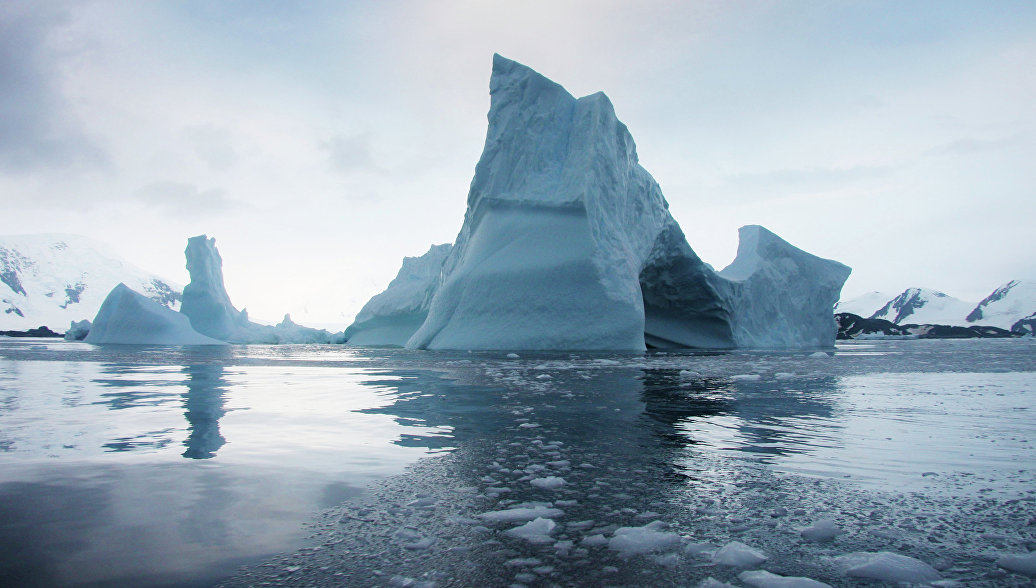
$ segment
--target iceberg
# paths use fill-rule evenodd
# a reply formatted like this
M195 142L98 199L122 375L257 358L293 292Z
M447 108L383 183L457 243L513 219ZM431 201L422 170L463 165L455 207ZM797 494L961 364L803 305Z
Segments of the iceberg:
M65 332L64 339L67 341L82 341L88 335L92 325L89 320L84 320L80 321L71 321L69 329Z
M817 257L798 249L763 227L754 225L740 228L738 253L734 261L718 274L727 280L723 285L730 308L735 341L738 347L792 348L797 347L832 347L838 330L833 318L833 309L839 298L841 288L852 270L838 262Z
M95 344L192 345L225 345L225 342L206 336L193 329L187 317L134 291L120 282L108 295L103 302L84 341Z
M195 330L209 337L223 341L238 343L264 343L273 344L296 343L330 343L335 337L326 330L305 327L295 324L287 314L278 326L261 325L250 321L246 310L238 311L233 305L226 291L222 269L222 259L215 245L215 239L200 235L189 238L185 252L186 264L192 281L184 288L180 312L187 317Z
M647 347L828 347L834 344L836 329L832 311L850 268L801 251L760 226L743 227L737 258L728 268L718 273L694 254L653 177L640 165L632 137L603 92L576 99L563 88L527 67L495 54L490 85L491 103L485 147L470 187L464 221L454 245L442 263L440 277L427 303L388 296L370 302L370 318L362 317L373 326L375 317L407 316L413 325L422 313L427 315L405 345L417 349L641 350Z
M247 329L248 322L246 314L235 309L226 291L222 270L222 259L215 245L215 238L208 238L205 234L189 238L185 252L186 264L191 280L183 291L180 312L188 317L192 326L199 332L211 337L227 341L238 337L241 331Z
M358 313L354 321L345 331L344 336L350 344L373 346L404 346L426 319L430 302L438 288L443 264L452 248L451 244L434 245L423 255L419 257L405 257L398 273L385 290L371 298Z

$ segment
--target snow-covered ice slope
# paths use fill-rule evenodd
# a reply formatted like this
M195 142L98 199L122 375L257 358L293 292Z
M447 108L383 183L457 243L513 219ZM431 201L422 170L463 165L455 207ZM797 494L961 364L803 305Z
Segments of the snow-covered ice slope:
M576 99L558 85L525 66L495 55L490 83L491 103L486 144L471 185L464 222L452 251L443 264L441 285L429 305L427 319L408 341L407 347L441 349L589 349L640 350L652 346L722 348L767 345L796 346L831 345L834 341L832 310L838 291L813 297L803 293L822 284L825 289L849 268L806 262L787 249L746 247L741 272L734 281L720 276L700 260L687 243L655 180L639 165L634 142L603 93ZM812 327L796 324L789 334L770 333L759 312L789 309L784 302L770 306L746 297L773 295L763 284L797 289L788 299L802 304L830 298L824 308L797 310L795 316L773 317L775 325L791 325L802 313L828 316L822 331L805 333ZM801 281L792 282L776 276L785 264ZM810 271L834 271L817 282ZM748 314L740 319L730 316L734 310ZM751 228L749 236L762 234Z
M926 288L909 288L896 297L890 300L868 318L887 320L896 324L934 324L958 326L968 326L965 317L975 307L974 303L962 301L938 291Z
M1013 280L996 289L988 296L976 305L966 316L966 321L971 324L994 326L1005 329L1021 330L1020 322L1027 317L1031 319L1036 312L1036 282ZM1019 329L1013 329L1017 324Z
M867 318L871 316L878 310L882 308L893 296L884 292L876 291L872 291L865 294L846 300L839 301L835 306L835 313L850 313L862 317Z
M417 257L405 257L398 273L385 290L371 298L360 311L352 324L345 330L345 336L352 345L386 345L403 346L425 320L431 300L439 286L443 263L452 248L451 244L433 245L424 255Z
M226 291L222 269L222 259L215 245L215 238L199 235L188 239L188 244L185 251L187 268L192 281L183 289L183 300L180 312L186 316L195 330L209 337L235 343L331 343L332 335L326 331L304 327L293 323L286 314L282 322L276 326L261 325L249 321L246 310L238 311L233 305Z
M134 291L124 284L120 283L106 297L99 310L85 339L87 343L104 344L183 345L224 345L224 342L202 335L193 329L187 317L160 304Z
M732 282L732 293L727 297L731 304L731 314L735 340L740 347L825 347L833 345L837 331L832 310L838 299L842 286L850 273L850 268L838 262L817 257L794 247L773 233L757 224L740 228L738 254L734 261L718 274Z
M44 325L61 332L74 321L93 318L107 295L120 281L166 307L178 308L181 286L128 264L104 245L83 236L62 234L0 236L0 330L23 330Z

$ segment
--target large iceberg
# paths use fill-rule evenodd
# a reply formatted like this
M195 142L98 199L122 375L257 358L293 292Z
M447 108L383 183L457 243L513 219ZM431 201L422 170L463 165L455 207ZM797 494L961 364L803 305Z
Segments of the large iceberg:
M426 319L430 303L439 286L443 263L451 250L452 244L433 245L424 255L417 257L405 257L398 273L385 290L371 298L357 315L355 321L346 329L344 336L351 344L375 346L403 346Z
M160 304L134 291L120 282L108 295L103 302L84 341L88 343L101 344L187 345L224 345L224 342L204 335L193 329L187 317Z
M833 345L836 331L832 309L850 270L846 266L802 252L761 227L742 228L738 258L719 274L697 257L671 213L656 181L639 164L633 139L603 92L577 99L558 85L525 66L495 54L490 85L491 103L486 144L471 184L463 226L442 267L440 283L427 306L427 317L407 342L407 347L435 349L576 349L643 350L646 346L717 348L746 347L824 347ZM393 315L379 303L379 316Z
M215 238L199 235L188 239L188 244L185 251L187 268L192 279L184 289L180 312L187 317L195 330L212 338L235 343L330 343L335 337L325 330L308 328L295 324L286 314L282 322L276 326L261 325L250 321L246 310L238 311L233 305L226 291L222 270L222 259L215 245Z

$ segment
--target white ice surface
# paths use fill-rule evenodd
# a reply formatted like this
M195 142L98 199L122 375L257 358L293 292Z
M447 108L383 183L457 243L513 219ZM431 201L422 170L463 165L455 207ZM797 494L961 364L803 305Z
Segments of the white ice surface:
M661 551L674 548L680 545L681 537L676 533L665 531L666 525L658 520L644 526L638 527L623 527L616 529L612 537L608 542L609 548L625 556Z
M926 563L914 558L889 552L857 552L839 556L834 558L834 562L844 574L853 577L864 578L893 583L909 583L922 584L942 579L942 574Z
M835 523L832 519L818 519L814 524L807 528L801 530L800 535L808 541L823 542L831 541L843 532Z
M517 527L505 531L504 534L522 539L535 544L540 544L553 543L552 535L558 525L549 518L538 517Z
M996 564L1004 569L1031 577L1036 578L1036 551L1021 555L1005 555L998 558Z
M758 565L769 558L766 554L747 545L738 541L731 541L725 545L713 554L712 559L713 563L721 565L736 567L753 567Z
M782 576L763 570L755 570L742 572L737 577L744 583L757 588L832 588L829 584L808 578L804 577L796 577Z
M565 514L562 510L544 506L534 506L532 507L517 507L509 509L488 512L477 515L480 518L487 521L500 522L512 522L529 521L539 518L554 518Z
M224 342L202 335L193 329L187 317L153 301L120 283L111 292L102 304L84 342L98 344L186 345L224 345Z

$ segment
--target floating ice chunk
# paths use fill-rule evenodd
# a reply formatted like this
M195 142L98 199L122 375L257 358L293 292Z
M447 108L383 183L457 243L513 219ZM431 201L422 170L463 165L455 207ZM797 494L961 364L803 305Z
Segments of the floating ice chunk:
M777 575L763 570L741 572L738 577L741 581L751 586L758 588L832 588L829 584L808 578L804 577L789 577Z
M727 583L717 580L713 577L709 577L698 584L698 588L738 588L732 584Z
M757 565L768 559L767 555L738 541L731 541L713 554L712 561L717 564L738 567L752 567Z
M731 379L735 381L761 381L761 375L757 374L739 374L731 376Z
M910 583L926 583L942 579L941 574L931 566L917 559L889 552L855 552L834 558L834 562L845 575L871 579L893 583L901 582Z
M520 356L516 353L512 353L505 354L508 359L520 359Z
M552 534L555 530L557 525L554 521L548 518L537 518L520 526L505 531L504 534L514 537L520 538L535 544L540 544L553 543Z
M690 370L680 370L679 375L680 379L693 379L701 377L701 375L699 372Z
M801 530L801 536L808 541L823 542L831 541L836 537L843 532L835 523L832 519L825 518L817 520L812 526Z
M609 544L609 540L602 534L596 534L585 537L580 544L584 546L590 546L595 547L607 545Z
M555 476L548 476L541 478L535 478L530 480L530 484L537 488L549 490L556 490L566 485L566 482L563 478Z
M821 351L817 351L815 352L810 354L809 357L811 358L815 358L826 359L832 357L829 353Z
M616 530L608 543L609 548L619 552L623 556L628 556L671 549L679 545L681 540L678 534L665 531L666 525L660 521L655 521L641 527L622 527Z
M538 566L543 562L537 558L514 558L505 562L505 566L516 567L525 567Z
M1004 555L997 559L996 564L1004 569L1031 577L1036 577L1036 552L1031 552L1024 555Z
M529 521L539 518L552 518L562 516L565 512L561 510L544 506L535 506L531 507L517 507L509 509L488 512L477 515L477 517L483 520L497 522L512 522Z
M91 328L91 322L88 320L83 320L81 321L71 321L70 326L64 336L64 340L69 341L81 341L87 336Z
M422 551L431 547L435 542L435 538L428 537L424 537L410 543L403 544L405 549L413 551Z

